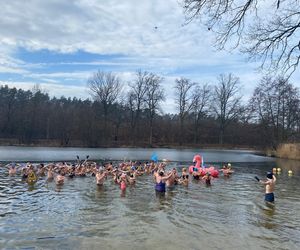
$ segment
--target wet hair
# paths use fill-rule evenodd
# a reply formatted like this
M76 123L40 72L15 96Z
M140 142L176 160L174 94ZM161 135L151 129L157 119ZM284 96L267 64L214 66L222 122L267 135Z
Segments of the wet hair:
M161 170L159 173L159 176L163 176L164 174L163 170L162 172Z
M272 179L273 178L273 174L271 172L267 172L267 177L268 179Z

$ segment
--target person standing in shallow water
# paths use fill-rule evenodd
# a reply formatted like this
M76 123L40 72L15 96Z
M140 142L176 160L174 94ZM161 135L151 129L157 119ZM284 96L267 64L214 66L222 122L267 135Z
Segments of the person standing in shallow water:
M211 186L211 180L212 178L210 173L208 171L202 178L202 180L204 180L207 186Z
M258 177L254 177L262 184L265 185L265 201L268 202L274 203L275 199L274 194L276 179L275 175L274 175L270 172L268 172L267 175L267 180L265 181L259 180Z
M106 178L107 174L106 172L101 169L96 173L95 179L96 177L96 183L98 186L102 186Z
M155 190L158 192L162 192L163 194L166 190L166 181L170 178L175 175L175 173L174 169L167 175L166 176L163 169L160 169L159 171L154 174L154 179L156 184L155 186Z

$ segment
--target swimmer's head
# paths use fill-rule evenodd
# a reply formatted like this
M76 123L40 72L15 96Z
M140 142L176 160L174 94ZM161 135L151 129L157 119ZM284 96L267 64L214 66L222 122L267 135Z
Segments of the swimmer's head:
M272 179L273 178L273 174L271 172L267 172L267 177L268 179Z
M186 168L182 168L182 172L186 172Z
M159 173L160 176L163 176L164 174L163 170L162 172L161 170Z
M210 172L207 172L206 175L209 176L211 175Z
M227 166L230 167L231 167L231 163L228 163Z

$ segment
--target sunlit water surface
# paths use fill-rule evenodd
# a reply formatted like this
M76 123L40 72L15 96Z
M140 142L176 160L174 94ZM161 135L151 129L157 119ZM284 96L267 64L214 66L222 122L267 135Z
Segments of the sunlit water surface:
M122 194L118 186L108 178L103 188L98 188L93 177L67 179L63 187L57 187L53 182L49 183L44 179L40 179L33 188L21 181L19 176L12 177L8 176L6 168L0 167L0 249L152 249L300 249L300 243L300 162L276 161L261 157L261 162L257 161L249 162L241 161L241 152L237 150L236 157L234 152L221 152L212 150L208 152L216 159L220 157L220 161L212 160L218 168L224 160L230 158L235 172L230 178L225 178L221 175L219 179L213 179L211 187L207 187L202 182L191 180L188 187L177 186L172 190L168 190L164 196L156 196L152 177L147 175L139 177L135 186L127 188L126 193ZM277 175L276 195L276 202L274 207L267 207L263 201L264 195L263 186L259 185L253 177L257 175L262 178L272 167L282 167L282 173ZM168 168L175 167L179 169L190 164L184 161L169 163ZM294 169L294 174L289 177L287 173L287 169ZM181 154L175 151L173 155ZM206 158L210 159L207 153Z

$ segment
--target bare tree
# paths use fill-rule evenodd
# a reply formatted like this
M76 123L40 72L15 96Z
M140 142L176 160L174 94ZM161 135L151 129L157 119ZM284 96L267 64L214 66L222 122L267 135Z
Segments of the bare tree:
M130 89L128 93L128 104L130 109L131 115L131 133L135 141L136 138L139 133L139 124L140 116L142 109L145 104L144 102L144 98L146 93L148 83L151 78L151 73L150 73L146 71L142 72L143 71L139 70L136 73L136 78L133 82L129 84ZM137 129L137 133L135 133L136 131Z
M227 75L220 74L219 79L219 83L215 86L215 90L213 94L212 105L212 110L216 117L219 124L219 143L223 145L223 139L225 130L229 123L234 120L238 118L239 114L241 111L241 102L240 104L241 97L239 93L240 87L240 83L238 78L234 76L231 73Z
M193 87L196 85L188 79L185 78L175 79L176 86L175 84L175 102L177 105L178 110L179 108L179 115L180 129L179 144L182 145L183 139L184 121L186 117L192 109L194 105L193 92Z
M198 138L198 133L201 119L205 117L208 114L209 110L209 106L211 98L211 88L212 87L207 84L205 84L201 86L197 85L194 91L193 97L192 99L194 100L193 104L193 108L192 110L194 118L194 143L197 143Z
M149 145L152 146L153 144L153 123L156 112L158 111L160 106L160 102L164 100L165 98L164 91L161 85L161 83L163 80L163 78L159 76L152 73L151 72L148 76L147 87L145 95L146 110L148 115L149 125L149 130L150 128L149 135Z
M103 108L104 122L104 133L106 139L107 137L107 121L110 107L117 101L122 89L119 78L118 79L117 75L111 72L104 72L99 70L99 71L93 74L93 76L88 79L88 87L92 96L94 100L100 102Z
M230 44L233 48L240 47L242 51L248 53L251 59L257 59L262 60L262 68L276 72L279 70L289 76L295 71L298 66L300 58L299 50L300 46L299 36L300 30L300 7L299 0L275 0L271 1L245 0L183 0L185 12L188 22L199 17L207 27L209 32L214 32L216 35L216 44L218 48L223 49L226 44Z
M299 112L300 108L299 103L299 93L297 89L285 79L281 77L278 77L274 79L270 77L264 77L256 88L250 102L250 104L255 115L256 121L264 129L264 135L268 140L268 141L274 148L281 142L286 140L296 132L299 118Z

